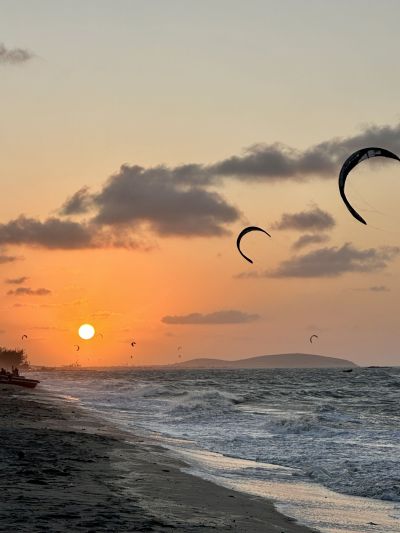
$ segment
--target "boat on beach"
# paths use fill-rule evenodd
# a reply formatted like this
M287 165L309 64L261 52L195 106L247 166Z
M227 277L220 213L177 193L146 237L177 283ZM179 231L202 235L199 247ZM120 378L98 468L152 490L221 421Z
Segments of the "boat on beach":
M5 385L15 385L24 387L29 388L34 388L40 382L37 380L26 378L22 376L8 375L0 375L0 385L4 384Z

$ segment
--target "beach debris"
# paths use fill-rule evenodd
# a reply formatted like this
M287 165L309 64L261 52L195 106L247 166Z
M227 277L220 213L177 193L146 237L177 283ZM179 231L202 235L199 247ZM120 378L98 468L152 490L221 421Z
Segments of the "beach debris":
M28 337L25 333L23 336L22 334L21 340L28 339Z
M313 341L313 337L314 338L318 339L319 338L318 335L314 334L310 336L309 341L312 345Z
M242 252L240 246L242 238L248 233L255 231L263 232L264 233L270 237L272 236L268 233L268 232L261 228L256 226L250 226L245 228L239 233L239 234L237 238L237 247L239 252L246 260L252 264L253 264L253 261Z
M74 351L79 351L80 350L80 346L76 344L73 346L77 349Z
M346 206L352 215L360 222L366 225L367 223L351 205L347 199L345 192L345 185L347 176L358 164L367 159L377 157L391 158L400 162L400 159L397 155L390 151L382 148L374 147L369 147L358 150L349 156L344 163L340 171L339 178L339 188L340 194Z

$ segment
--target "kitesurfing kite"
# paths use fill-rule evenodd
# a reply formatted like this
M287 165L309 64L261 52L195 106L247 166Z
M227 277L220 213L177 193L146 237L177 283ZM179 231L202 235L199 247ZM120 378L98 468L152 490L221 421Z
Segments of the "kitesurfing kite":
M242 252L240 246L242 238L248 233L254 231L259 231L264 233L270 237L272 236L268 233L268 232L261 228L256 226L251 226L244 228L240 233L237 238L237 247L240 254L249 262L253 264L253 261Z
M132 340L131 345L133 348L136 344L136 342L134 341L133 342Z
M391 158L400 162L400 158L397 155L390 151L382 148L374 147L367 147L369 148L364 148L357 151L352 154L347 158L342 167L339 176L339 188L340 194L346 206L350 212L357 220L366 225L367 223L351 205L348 201L345 192L345 185L347 176L358 164L366 159L377 157Z
M317 339L319 338L318 335L313 334L313 336L312 334L309 340L311 344L312 342L313 344L313 338L317 338Z
M79 351L80 350L80 346L79 345L75 345L73 346L77 349L74 351Z
M28 339L28 337L25 333L24 335L22 335L21 339L24 340L24 339Z

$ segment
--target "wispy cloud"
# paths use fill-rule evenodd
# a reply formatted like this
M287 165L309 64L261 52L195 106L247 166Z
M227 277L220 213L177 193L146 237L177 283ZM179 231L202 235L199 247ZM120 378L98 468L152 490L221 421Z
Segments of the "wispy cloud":
M361 291L378 292L389 292L390 290L387 286L381 285L377 286L373 286L361 288L355 288L351 290L357 291Z
M369 287L369 290L373 292L389 292L390 290L389 288L383 285L378 285L380 286L373 286Z
M373 272L386 268L389 262L399 255L400 251L400 247L391 247L371 248L362 250L355 248L351 243L347 243L340 247L322 248L290 259L282 262L276 270L263 275L270 277L278 277L287 278L294 277L301 278L324 277L336 277L349 272Z
M29 50L22 48L8 48L2 43L0 43L0 64L4 64L15 65L25 63L32 59L34 56Z
M251 314L236 310L223 310L205 314L201 313L192 313L184 315L166 316L162 317L162 322L169 324L174 324L185 325L189 324L200 325L205 324L209 325L226 324L236 324L252 322L260 318L260 316L256 314Z
M0 264L4 264L17 261L18 260L22 258L15 256L11 256L4 253L0 253Z
M328 212L324 211L317 207L315 207L309 210L296 213L284 213L279 221L275 222L272 226L273 229L282 230L307 231L318 231L332 229L335 224L335 220Z
M344 274L354 272L365 273L374 272L385 269L391 261L395 259L400 253L400 247L386 247L363 249L358 249L349 242L340 247L336 247L324 248L311 251L302 255L296 255L289 259L282 262L275 270L255 271L248 271L237 274L234 277L238 279L281 278L316 278L327 277L329 278L338 277ZM378 292L384 290L383 286L376 286L369 289Z
M317 233L313 234L306 234L301 236L293 243L292 248L295 250L299 250L311 245L316 244L320 244L329 241L329 236L325 234L320 234Z
M43 296L50 295L52 291L48 289L44 288L33 289L28 287L18 287L17 289L13 290L9 290L6 295L19 296L25 296L23 295L32 296Z
M7 278L5 281L6 284L18 285L23 283L29 279L27 276L21 276L23 277L13 278Z

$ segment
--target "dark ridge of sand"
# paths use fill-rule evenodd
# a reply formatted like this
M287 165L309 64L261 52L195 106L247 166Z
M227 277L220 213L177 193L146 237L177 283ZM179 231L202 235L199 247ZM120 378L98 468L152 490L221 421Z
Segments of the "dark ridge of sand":
M139 532L143 531L164 532L178 531L188 533L201 532L286 533L310 533L311 530L278 513L269 501L223 488L181 471L184 464L170 457L166 451L151 442L123 432L88 414L74 405L52 397L44 390L27 391L3 385L0 389L0 531L28 533L44 532L61 533Z

